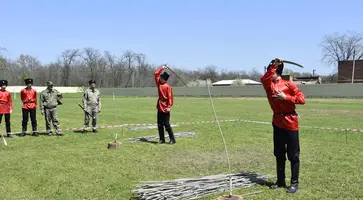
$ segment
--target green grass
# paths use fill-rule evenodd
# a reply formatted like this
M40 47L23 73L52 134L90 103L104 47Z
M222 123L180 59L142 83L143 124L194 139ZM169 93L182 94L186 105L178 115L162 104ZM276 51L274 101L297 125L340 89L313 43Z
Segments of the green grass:
M47 136L7 139L8 146L0 145L0 154L1 162L0 189L1 199L130 199L131 195L130 190L134 189L136 184L144 180L162 180L229 173L218 128L215 124L200 124L198 125L183 125L174 128L174 132L193 131L197 133L197 137L178 139L176 145L156 145L148 143L127 143L127 138L139 136L157 135L157 130L130 131L125 128L121 150L107 150L107 143L113 140L115 132L121 134L121 129L100 129L98 134L89 133L85 135L68 131L65 137ZM348 133L348 143L346 143L345 132L300 128L301 152L300 192L290 196L283 190L272 191L262 185L246 189L234 190L234 194L243 194L256 190L263 190L260 194L244 197L248 199L354 199L363 198L363 154L363 133ZM275 175L275 160L273 156L272 129L271 125L247 123L220 123L228 144L233 172L247 171ZM301 116L300 125L312 126L354 128L363 129L363 102L356 100L318 100L308 99L306 105L298 107L297 111ZM121 98L103 97L103 107L99 121L101 125L113 125L125 123L156 123L156 98ZM215 98L214 101L219 119L244 119L270 122L272 116L267 100L263 98ZM176 98L172 113L171 122L215 120L208 98ZM62 128L83 127L83 113L76 103L81 100L81 95L71 95L65 94L64 104L58 108ZM18 97L14 101L14 112L11 119L13 131L21 130L21 104ZM39 129L44 129L44 120L38 111ZM290 176L289 165L287 161L287 182ZM202 199L213 199L219 195L214 195Z

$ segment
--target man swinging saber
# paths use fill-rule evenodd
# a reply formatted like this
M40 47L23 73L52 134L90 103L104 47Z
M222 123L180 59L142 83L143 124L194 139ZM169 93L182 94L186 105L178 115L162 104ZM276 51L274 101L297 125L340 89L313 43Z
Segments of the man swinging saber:
M164 65L166 68L167 69L175 75L186 87L188 87L186 83L172 70L169 68L167 64Z
M299 117L295 110L296 108L295 104L305 104L305 99L304 95L299 88L296 87L295 83L281 79L281 77L285 63L293 64L302 67L301 65L290 61L284 61L278 58L271 61L267 68L267 72L261 77L261 81L266 92L268 101L273 112L273 119L272 123L273 127L273 133L274 155L276 159L277 183L271 186L271 190L282 187L286 187L285 176L285 169L286 153L291 165L291 185L287 190L288 193L294 193L298 191L300 160L299 157L300 153L299 134L298 119Z

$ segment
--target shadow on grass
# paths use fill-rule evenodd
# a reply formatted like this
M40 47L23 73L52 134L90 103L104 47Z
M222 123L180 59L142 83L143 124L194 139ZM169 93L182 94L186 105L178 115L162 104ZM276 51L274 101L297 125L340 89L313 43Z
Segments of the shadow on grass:
M73 133L78 133L83 134L85 132L82 130L74 130Z
M144 138L140 138L138 142L147 143L154 144L158 144L158 142L156 141L150 141Z

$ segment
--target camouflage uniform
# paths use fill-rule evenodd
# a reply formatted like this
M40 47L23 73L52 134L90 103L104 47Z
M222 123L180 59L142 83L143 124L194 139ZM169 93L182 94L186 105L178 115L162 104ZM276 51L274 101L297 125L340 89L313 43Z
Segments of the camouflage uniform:
M40 93L40 108L41 112L45 117L46 129L49 135L52 135L51 122L52 122L55 129L57 135L61 135L60 124L58 119L57 106L61 104L60 99L63 97L61 93L57 90L52 88L53 87L53 83L49 81L47 82L48 88L44 90Z
M92 128L93 132L97 132L97 124L98 114L101 110L101 96L99 90L95 88L87 88L84 93L82 102L83 102L85 112L84 125L84 132L87 132L89 127L90 117L86 112L87 112L93 116L92 123ZM90 86L93 82L95 84L95 80L90 80L89 82Z

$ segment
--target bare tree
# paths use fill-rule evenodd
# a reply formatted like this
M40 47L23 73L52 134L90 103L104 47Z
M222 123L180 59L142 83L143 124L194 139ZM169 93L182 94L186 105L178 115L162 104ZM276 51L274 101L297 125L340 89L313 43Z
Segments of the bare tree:
M216 69L217 67L213 65L209 65L207 66L202 70L200 70L200 74L199 79L204 80L210 79L213 82L217 81L219 79L219 75Z
M86 64L89 68L91 71L91 79L96 79L96 75L97 69L100 64L101 61L102 63L102 57L99 51L100 50L98 50L91 48L85 48L84 51L84 55L82 56Z
M24 54L22 54L18 57L17 62L24 70L34 70L41 65L39 60L36 58L32 56Z
M117 87L117 65L116 56L112 55L109 51L105 51L104 54L105 59L106 63L106 68L109 70L109 74L112 80L112 84L110 84L114 87Z
M69 49L65 51L64 51L60 57L58 62L63 66L63 85L65 86L69 86L70 84L71 64L75 61L78 56L80 56L80 51L77 49Z
M337 67L337 63L340 61L349 60L354 58L357 59L363 59L363 34L354 32L347 32L343 34L335 33L330 35L326 35L320 45L322 48L322 60L335 67Z
M255 68L253 68L249 74L250 79L257 81L260 81L260 77L263 75Z
M147 74L148 68L149 67L146 61L146 55L141 53L135 55L135 59L137 63L138 71L137 69L138 75L137 77L138 81L138 87L144 87L145 83L145 78L148 78L144 76L148 75ZM142 81L144 82L141 82Z
M135 60L136 54L132 51L128 50L124 52L122 56L122 61L124 61L126 62L129 74L129 77L125 87L127 88L130 80L132 77L132 86L134 86L134 73L135 69L134 68L133 63Z
M0 70L6 70L8 68L7 61L5 57L0 55Z
M40 83L45 81L43 76L38 72L42 71L43 66L42 68L40 61L37 58L30 55L24 54L22 54L18 57L17 62L17 63L21 71L18 72L22 74L27 73L29 74L31 78L35 79L36 82Z

